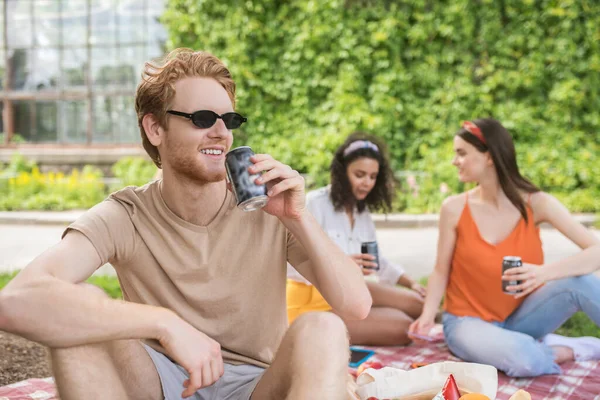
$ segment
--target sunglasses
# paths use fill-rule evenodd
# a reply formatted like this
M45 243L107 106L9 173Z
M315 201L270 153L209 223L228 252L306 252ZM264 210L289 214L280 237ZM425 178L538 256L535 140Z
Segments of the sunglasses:
M184 117L191 120L193 124L199 128L204 129L210 128L216 123L217 119L222 119L227 129L237 129L248 119L237 113L230 112L220 115L210 110L201 110L190 114L172 110L168 110L167 113L178 116Z

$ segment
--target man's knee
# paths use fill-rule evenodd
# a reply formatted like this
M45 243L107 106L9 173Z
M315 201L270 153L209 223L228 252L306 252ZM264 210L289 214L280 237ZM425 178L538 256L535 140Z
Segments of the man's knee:
M110 352L110 342L104 342L102 343L88 344L70 347L50 348L48 350L53 363L60 362L62 359L76 362L90 360L95 358L100 354L104 354L108 355Z
M69 347L53 348L49 348L49 353L52 359L54 359L62 355L67 354L71 357L84 357L91 353L97 354L100 351L109 351L109 343L99 343L97 344L92 344ZM96 296L109 297L104 290L95 285L84 282L82 282L76 285L83 288L91 295Z
M81 373L83 366L93 365L97 365L101 364L100 360L108 358L109 351L107 343L100 343L98 344L92 344L59 348L48 348L48 355L53 375L58 382L62 383L63 379L72 375Z
M295 320L291 327L306 328L317 331L320 330L325 330L329 332L345 332L346 330L343 320L335 314L330 312L311 312L307 313L304 313Z
M290 334L301 337L305 339L313 338L321 342L332 340L336 342L348 342L348 335L346 327L342 319L333 313L329 312L312 312L303 314L294 321L290 327Z
M315 312L304 314L295 320L290 328L287 339L290 340L291 348L290 356L295 361L295 373L300 374L305 373L311 376L314 372L314 365L318 364L324 370L335 371L334 375L343 374L347 369L347 364L349 357L349 340L346 327L341 318L331 312Z

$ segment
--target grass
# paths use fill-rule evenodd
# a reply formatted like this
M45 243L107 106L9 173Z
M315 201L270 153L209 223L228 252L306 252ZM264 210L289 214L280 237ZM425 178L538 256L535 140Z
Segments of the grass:
M585 336L589 336L600 337L600 327L596 326L583 312L577 312L555 332L561 335L574 337ZM116 277L108 276L93 276L86 281L103 289L111 298L122 298L122 294L119 283ZM18 272L12 273L0 273L0 289L2 289ZM426 278L419 281L426 286Z
M91 276L86 282L93 284L101 288L111 297L117 299L122 299L122 294L119 283L116 277L108 276ZM0 273L0 289L7 285L8 283L18 272L11 273Z
M600 327L596 326L583 312L577 312L556 331L556 333L561 335L575 337L583 336L587 336L600 337Z

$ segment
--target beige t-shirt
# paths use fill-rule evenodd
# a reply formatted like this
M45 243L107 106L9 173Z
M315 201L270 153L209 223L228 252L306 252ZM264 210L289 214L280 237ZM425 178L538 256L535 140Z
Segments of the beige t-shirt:
M236 207L234 196L228 191L225 201L214 220L206 226L197 226L179 218L165 204L160 191L161 181L156 181L141 187L128 187L111 195L108 199L92 208L67 228L82 232L95 247L103 263L110 262L117 272L125 300L167 308L172 310L199 330L220 343L225 361L232 363L247 363L265 367L271 363L287 327L286 300L286 262L297 265L309 259L303 247L277 218L262 211L244 212ZM147 340L147 344L159 351L165 352L157 341Z

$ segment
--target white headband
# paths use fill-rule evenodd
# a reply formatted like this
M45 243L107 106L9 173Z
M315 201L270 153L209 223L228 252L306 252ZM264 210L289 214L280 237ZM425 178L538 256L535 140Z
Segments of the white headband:
M344 150L343 155L345 157L346 157L351 153L357 150L365 148L371 149L379 154L379 150L378 146L370 141L364 140L358 140L353 142Z

